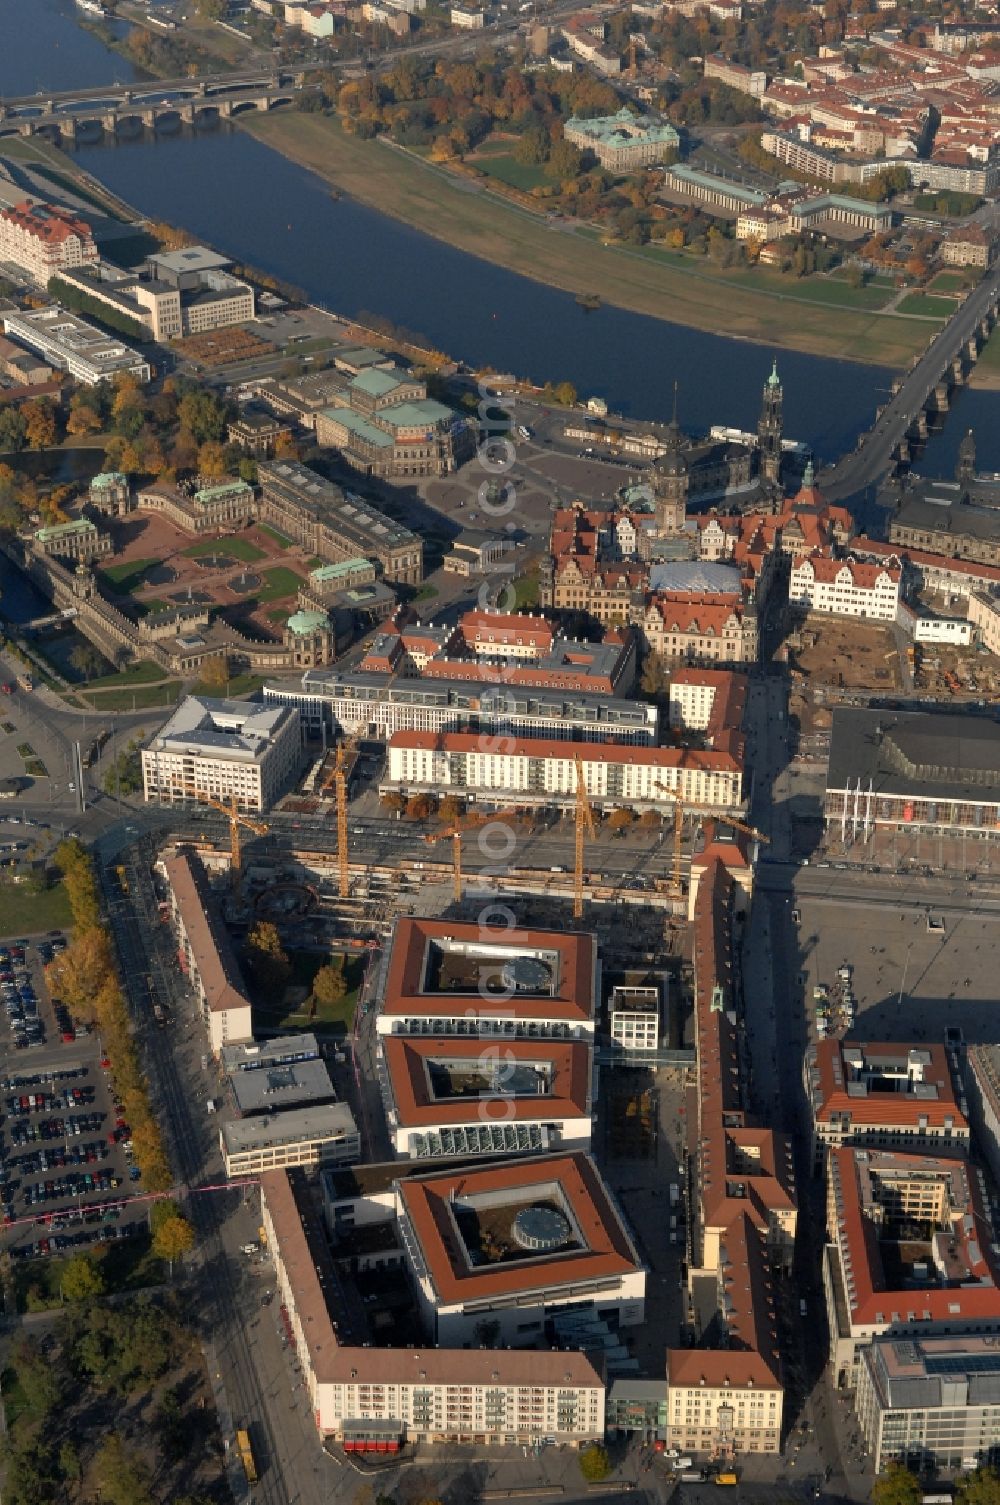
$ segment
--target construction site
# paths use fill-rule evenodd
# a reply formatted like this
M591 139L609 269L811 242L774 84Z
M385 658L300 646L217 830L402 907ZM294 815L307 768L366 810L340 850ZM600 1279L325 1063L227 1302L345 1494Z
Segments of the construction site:
M902 672L893 631L889 625L851 618L825 617L813 614L786 639L792 689L805 682L841 690L893 691L902 688Z

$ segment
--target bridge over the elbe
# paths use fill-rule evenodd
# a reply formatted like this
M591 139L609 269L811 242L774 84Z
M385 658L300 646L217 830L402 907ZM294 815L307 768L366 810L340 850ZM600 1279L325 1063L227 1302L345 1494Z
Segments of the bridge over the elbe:
M246 109L267 110L292 103L297 93L307 89L300 74L270 71L251 71L243 73L151 81L147 84L116 85L93 89L0 98L0 134L34 135L39 132L54 132L73 140L80 126L97 124L111 134L126 120L151 128L170 115L188 123L212 115L228 118Z
M905 374L894 383L890 400L878 410L873 426L860 436L856 448L821 473L818 483L828 501L843 501L860 493L910 457L911 445L926 437L932 416L948 411L953 390L965 382L997 320L1000 303L1000 265L970 293Z

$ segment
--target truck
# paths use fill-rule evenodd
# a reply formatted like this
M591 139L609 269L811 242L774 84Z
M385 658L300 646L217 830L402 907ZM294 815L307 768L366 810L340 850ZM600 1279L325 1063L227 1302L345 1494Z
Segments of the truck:
M731 1471L726 1471L715 1474L714 1483L721 1486L736 1486L738 1483L738 1477L736 1473Z
M249 1485L255 1486L259 1481L254 1455L248 1430L244 1427L236 1431L236 1441L242 1464Z

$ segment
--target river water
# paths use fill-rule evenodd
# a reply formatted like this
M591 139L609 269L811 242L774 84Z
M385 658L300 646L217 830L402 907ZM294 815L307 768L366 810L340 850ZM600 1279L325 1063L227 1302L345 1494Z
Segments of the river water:
M76 153L85 167L143 213L177 223L222 250L304 289L313 301L350 316L373 310L401 324L457 358L541 380L570 380L582 394L604 396L612 410L647 418L668 416L675 380L680 386L679 417L694 432L716 423L753 428L773 351L746 341L685 328L607 306L591 312L580 309L572 296L496 267L346 198L332 199L324 183L234 127L221 126L213 131L154 136L116 144L80 145ZM129 65L76 25L72 0L30 0L32 25L24 25L24 0L0 0L0 94L127 78ZM892 374L879 368L780 351L787 434L811 444L820 460L833 460L867 426ZM1000 435L995 394L962 393L942 436L928 447L926 468L950 473L963 426L976 425L983 465L1000 471ZM559 235L553 234L552 257L559 255Z

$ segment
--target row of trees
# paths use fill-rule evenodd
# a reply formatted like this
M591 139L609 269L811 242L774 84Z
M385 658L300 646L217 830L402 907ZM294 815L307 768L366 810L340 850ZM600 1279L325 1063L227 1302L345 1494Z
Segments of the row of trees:
M98 1029L111 1063L115 1087L131 1129L135 1159L148 1191L166 1191L174 1182L160 1131L152 1113L146 1080L142 1072L131 1033L127 1005L119 985L111 943L101 917L97 887L91 860L83 846L76 839L61 843L54 858L64 880L73 916L73 941L47 968L47 980L54 996L61 998L75 1019Z
M892 1463L875 1479L871 1494L872 1505L921 1505L923 1487L918 1475L901 1463ZM994 1467L984 1467L958 1478L955 1487L955 1505L1000 1505L1000 1470Z

